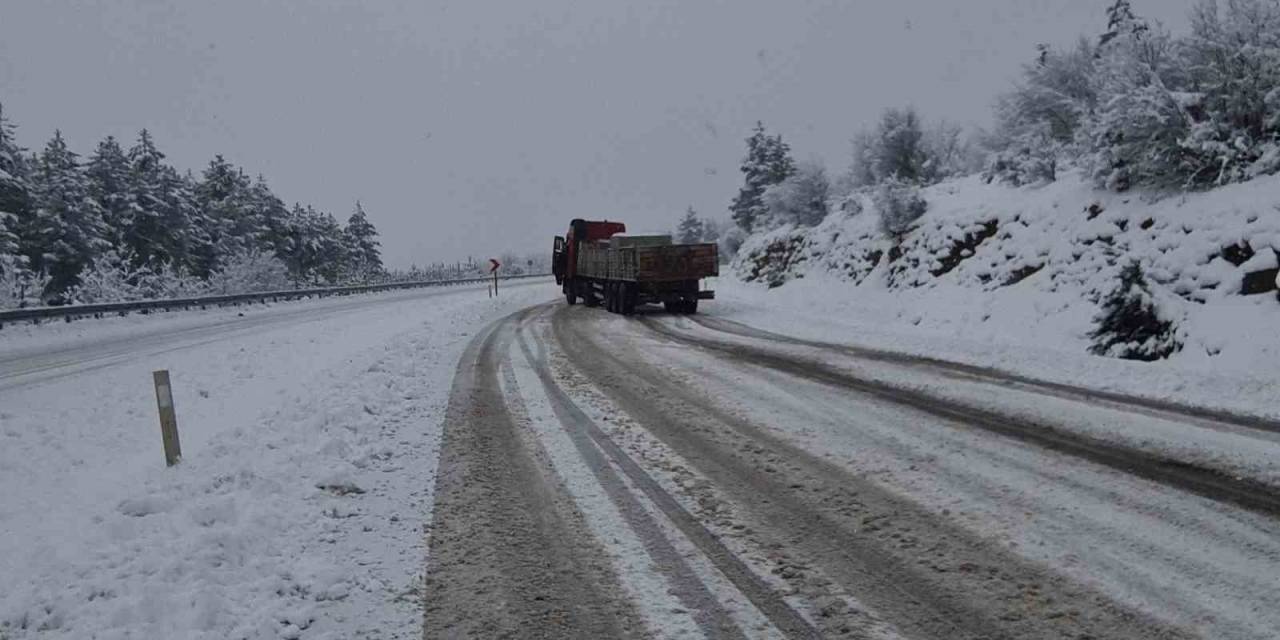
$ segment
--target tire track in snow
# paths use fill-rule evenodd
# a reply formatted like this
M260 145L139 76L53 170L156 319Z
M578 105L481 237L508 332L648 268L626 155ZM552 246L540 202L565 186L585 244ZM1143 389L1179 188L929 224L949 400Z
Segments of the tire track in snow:
M1172 459L1153 453L1103 442L1042 424L1030 426L998 413L938 398L928 393L860 377L815 361L738 343L691 336L651 317L640 321L656 333L670 340L736 361L753 364L887 400L933 416L1023 442L1030 445L1081 459L1213 500L1230 504L1270 517L1280 517L1280 494L1265 485L1245 479L1235 479L1219 471Z
M545 639L576 638L580 639L646 637L634 607L622 597L608 558L592 537L572 501L555 482L545 461L522 445L517 426L508 411L499 382L499 368L525 310L492 323L471 342L459 363L446 416L437 481L433 529L429 539L423 637L516 637Z
M605 461L605 455L695 547L781 631L791 638L820 638L818 631L788 604L655 481L576 405L556 382L542 349L535 354L522 334L519 339L521 349L540 380L556 414L583 458L632 526L650 546L649 550L656 563L671 575L681 600L700 613L695 615L708 637L743 637L715 599L690 568L679 559L654 522L645 515L644 510Z
M1275 435L1280 435L1280 421L1257 416L1178 403L1173 401L1148 398L1032 378L991 367L986 367L941 359L851 345L802 339L760 329L731 320L709 316L689 316L688 319L712 331L748 338L836 351L858 359L927 368L940 375L955 376L981 382L1012 386L1069 400L1100 403L1119 410L1189 423L1224 432L1266 437L1268 441L1276 441Z

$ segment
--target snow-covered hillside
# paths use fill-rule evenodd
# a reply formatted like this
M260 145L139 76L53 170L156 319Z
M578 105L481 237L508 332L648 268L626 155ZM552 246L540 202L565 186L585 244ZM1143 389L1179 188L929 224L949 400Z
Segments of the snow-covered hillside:
M948 181L922 190L930 208L899 241L882 233L873 197L853 195L819 225L811 228L785 227L751 236L738 253L732 270L740 280L761 285L736 292L740 298L801 311L816 322L835 322L866 335L928 336L964 343L967 355L1014 346L1080 356L1087 353L1101 297L1117 286L1119 269L1134 259L1144 268L1160 313L1173 321L1184 348L1164 362L1124 370L1155 373L1175 369L1265 378L1280 372L1280 306L1275 292L1280 244L1280 177L1268 177L1203 193L1159 197L1131 192L1120 194L1096 190L1077 172L1044 186L1015 188L985 182L977 176Z

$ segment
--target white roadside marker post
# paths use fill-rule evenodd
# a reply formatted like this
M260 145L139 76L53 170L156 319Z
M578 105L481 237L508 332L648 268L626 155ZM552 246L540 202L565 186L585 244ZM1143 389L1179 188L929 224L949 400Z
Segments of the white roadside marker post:
M153 372L162 436L164 452L167 466L174 466L181 460L181 452L176 420L176 414L173 399L169 373L167 370L158 370Z

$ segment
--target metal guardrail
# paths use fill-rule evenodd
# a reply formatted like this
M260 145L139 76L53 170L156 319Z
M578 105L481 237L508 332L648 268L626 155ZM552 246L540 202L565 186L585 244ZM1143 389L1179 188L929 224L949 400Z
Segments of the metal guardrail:
M130 312L140 311L184 309L293 300L312 297L322 297L418 288L486 283L493 281L492 277L483 277L430 281L421 281L303 289L171 299L145 300L141 301L45 307L32 307L9 310L0 310L0 329L7 323L26 321L34 322L54 318L63 318L68 322L76 318L89 317L101 317L108 314L125 315ZM510 280L545 277L551 274L529 274L510 276L500 276L499 280Z

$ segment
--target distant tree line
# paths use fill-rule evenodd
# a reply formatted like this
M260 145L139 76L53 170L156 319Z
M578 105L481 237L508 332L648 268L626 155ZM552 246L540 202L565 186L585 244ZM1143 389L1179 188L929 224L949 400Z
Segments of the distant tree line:
M331 214L295 203L291 208L272 192L263 176L252 178L218 154L198 176L172 168L145 129L128 149L111 136L101 141L86 160L71 150L59 131L37 154L17 146L13 126L0 108L0 308L46 303L55 304L236 292L316 284L367 281L383 273L377 231L358 201L344 226Z
M1099 187L1122 192L1131 188L1201 190L1280 172L1280 0L1203 0L1192 9L1190 34L1175 37L1136 14L1130 0L1114 0L1105 13L1106 29L1064 50L1041 44L1013 90L997 98L993 130L967 135L960 126L944 122L926 124L912 107L887 109L875 126L854 135L851 169L832 186L818 162L795 163L780 135L769 135L760 122L747 140L747 152L741 167L745 182L729 207L737 229L724 235L727 247L732 251L745 234L786 224L813 226L826 217L833 189L841 194L868 192L876 204L884 231L891 236L905 233L928 206L919 189L952 177L981 172L987 180L1017 186L1055 181L1063 169L1083 169ZM848 206L859 206L855 198L844 197Z

